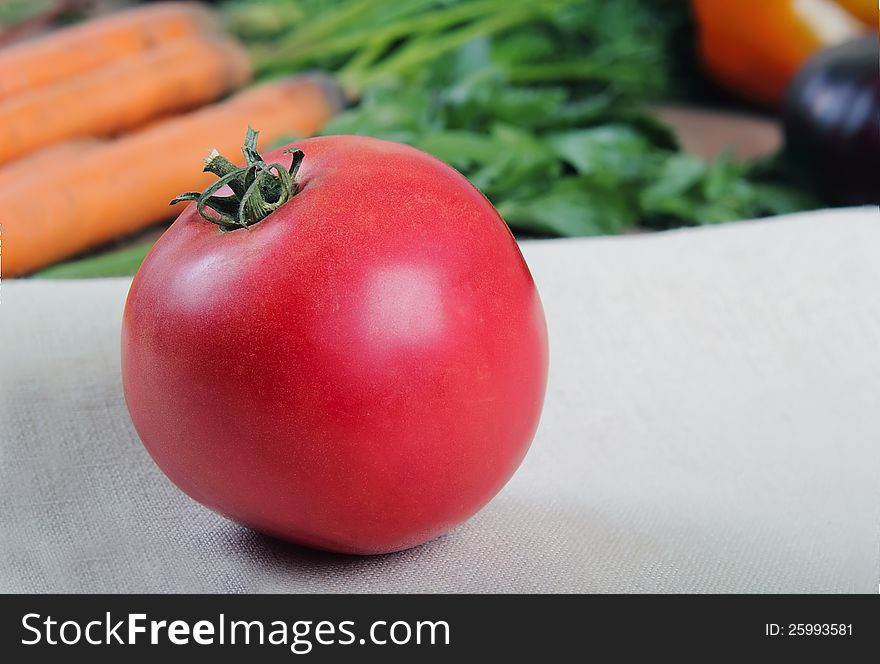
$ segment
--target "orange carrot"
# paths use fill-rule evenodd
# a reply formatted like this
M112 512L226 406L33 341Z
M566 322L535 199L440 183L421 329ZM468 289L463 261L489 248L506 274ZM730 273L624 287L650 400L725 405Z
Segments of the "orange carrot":
M81 136L109 136L137 126L155 116L199 106L241 86L249 77L250 71L245 51L235 41L210 38L191 38L176 41L84 76L22 94L0 103L0 164L55 142Z
M0 167L0 191L6 188L20 183L31 177L42 177L45 170L51 170L58 166L64 167L66 162L68 167L71 160L80 159L90 149L102 143L102 139L94 138L81 138L55 144L8 163Z
M0 51L0 100L7 99L15 94L68 79L152 48L165 42L203 32L213 31L216 27L216 21L210 11L193 3L171 2L114 13L104 18L94 19Z
M222 153L235 153L248 124L260 130L261 147L288 135L309 135L321 127L338 109L341 97L338 87L324 76L303 76L271 82L251 89L225 101L157 124L90 149L81 159L45 173L42 179L32 178L0 191L0 237L2 241L2 276L22 275L176 214L168 202L182 191L201 189L216 178L194 169L214 147Z

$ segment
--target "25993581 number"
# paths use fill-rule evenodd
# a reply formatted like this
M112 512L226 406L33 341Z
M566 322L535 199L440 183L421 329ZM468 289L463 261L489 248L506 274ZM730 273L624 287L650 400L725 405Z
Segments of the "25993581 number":
M853 636L853 628L852 624L817 623L791 623L787 624L769 623L765 623L765 636Z

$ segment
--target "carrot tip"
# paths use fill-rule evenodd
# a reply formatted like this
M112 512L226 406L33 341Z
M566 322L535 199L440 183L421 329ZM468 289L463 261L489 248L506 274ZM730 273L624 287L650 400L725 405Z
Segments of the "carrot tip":
M321 72L316 71L304 74L304 77L313 82L323 93L325 98L330 106L334 115L349 106L350 100L344 89L333 77Z

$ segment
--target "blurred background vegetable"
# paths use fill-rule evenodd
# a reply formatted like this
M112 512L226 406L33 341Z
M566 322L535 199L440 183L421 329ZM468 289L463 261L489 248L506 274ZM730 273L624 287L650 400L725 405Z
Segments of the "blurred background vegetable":
M38 278L54 279L87 278L101 278L131 275L132 265L139 266L153 245L154 241L144 241L133 246L52 266L36 272L34 276Z
M873 0L835 0L836 2L864 24L874 30L878 29L878 3Z
M541 3L489 0L439 3L404 0L391 13L383 3L299 3L307 20L279 8L274 20L268 20L269 4L239 2L228 7L240 37L252 40L255 66L264 77L295 67L331 69L358 105L333 119L321 132L366 134L413 144L454 165L484 191L513 229L533 235L593 235L618 233L637 225L659 228L724 221L792 211L812 205L810 197L763 176L770 173L724 155L711 163L680 152L675 136L655 118L646 105L673 93L675 68L668 60L674 38L690 19L687 5L679 2L620 0L612 3L557 0ZM274 25L274 29L261 31L257 25Z
M880 116L880 48L876 36L869 36L822 51L813 57L801 70L788 92L784 115L787 145L792 152L808 170L816 187L831 201L843 204L880 203L880 125L877 120Z
M776 0L759 3L724 0L546 0L538 4L527 0L227 0L210 4L158 3L107 14L119 1L45 2L12 3L0 11L0 34L16 42L0 51L0 111L11 127L0 141L0 159L23 155L0 168L0 214L27 259L19 263L8 233L4 245L4 275L23 274L69 256L97 249L173 215L165 198L199 184L182 180L194 161L225 140L238 140L248 122L261 130L265 148L310 132L368 134L413 144L451 163L486 193L517 234L534 237L593 235L724 222L854 201L877 200L875 184L864 177L866 194L843 193L834 182L847 168L812 168L829 156L870 173L877 112L863 116L863 132L852 133L855 111L836 115L847 129L835 128L829 115L816 114L819 97L791 92L786 109L786 146L780 151L782 130L773 116L796 72L816 53L876 28L876 9L864 0ZM243 85L250 69L259 83L315 70L330 74L339 87L322 79L311 105L268 116L213 99ZM38 195L33 173L64 171L63 164L75 158L108 186L101 187L65 172L53 179L55 194L25 217L18 200ZM126 190L115 183L127 177L139 181L135 204L108 204ZM140 259L124 247L109 269L134 271ZM177 126L194 126L201 113L209 114L211 131L188 132L184 141ZM18 28L44 32L54 22L72 22L75 26L22 40ZM819 133L838 148L820 148ZM104 270L100 265L82 270L85 277ZM833 74L835 94L845 76ZM51 213L54 223L34 218ZM55 274L76 276L74 267ZM851 91L852 100L869 98Z
M0 47L16 42L48 28L66 21L79 19L81 12L91 4L90 0L1 0L0 5Z
M699 28L699 51L705 67L726 88L752 101L777 108L782 102L788 83L805 61L818 50L859 37L865 29L857 19L833 0L770 0L758 3L741 0L692 0Z
M25 41L0 52L0 99L29 90L75 77L156 48L174 40L217 31L217 25L212 15L196 3L161 3L163 4L112 14L103 18L92 20L53 34L51 38Z
M0 101L0 164L56 142L72 138L92 136L111 136L137 127L158 116L180 112L203 105L241 87L250 77L247 55L235 41L216 38L185 38L102 67L96 71L36 88Z
M141 229L168 216L169 201L182 191L201 189L213 179L193 168L207 155L206 145L230 154L239 148L240 138L234 138L235 131L251 122L260 127L268 143L292 131L306 135L317 131L336 110L333 85L319 76L302 76L276 80L243 92L223 102L149 126L140 131L89 148L75 158L54 161L0 191L0 218L3 230L3 271L8 277L26 274L87 249Z

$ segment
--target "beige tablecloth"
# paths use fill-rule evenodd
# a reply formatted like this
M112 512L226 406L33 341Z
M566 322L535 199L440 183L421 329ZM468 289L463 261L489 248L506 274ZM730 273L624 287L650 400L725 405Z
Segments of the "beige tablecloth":
M501 494L472 520L439 540L401 554L364 558L322 554L269 539L221 519L184 496L158 471L136 437L122 400L118 356L119 323L128 280L73 282L4 281L0 295L0 591L278 591L877 592L880 578L880 217L876 208L861 208L664 234L605 239L526 242L522 247L542 292L550 328L552 364L546 408L536 440L522 468Z

